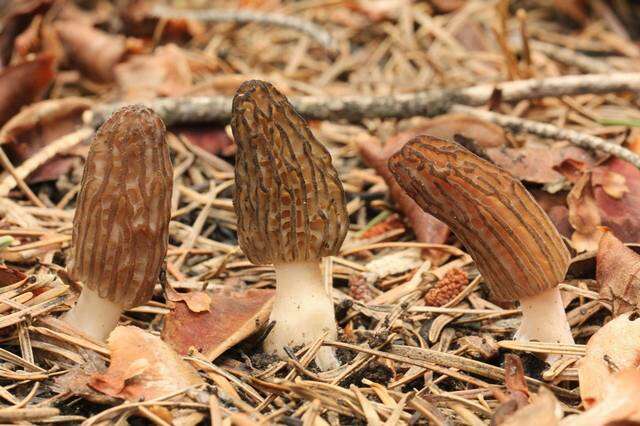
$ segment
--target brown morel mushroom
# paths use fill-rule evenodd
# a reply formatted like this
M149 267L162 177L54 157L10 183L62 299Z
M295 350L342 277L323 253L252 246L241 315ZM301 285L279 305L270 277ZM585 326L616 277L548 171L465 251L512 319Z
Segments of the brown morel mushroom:
M398 182L424 210L446 223L469 251L495 298L507 301L519 300L522 312L521 326L515 335L517 339L549 342L574 343L557 285L564 278L569 262L569 254L558 232L542 209L519 181L505 171L454 143L428 136L418 136L408 143L390 159L389 166Z
M86 334L103 341L116 325L123 310L146 303L151 297L167 250L172 186L172 169L165 137L165 125L151 109L136 105L122 108L114 113L101 127L92 142L85 166L73 224L72 247L68 268L71 277L82 282L84 286L76 305L65 315L64 320Z
M337 254L347 232L348 221L344 191L327 150L312 134L306 122L294 109L287 99L269 83L253 80L242 84L234 97L231 124L237 147L235 174L236 183L234 205L238 220L239 243L249 260L256 264L274 264L276 276L276 293L271 319L276 323L265 342L265 349L285 357L284 346L293 347L311 342L327 331L330 339L336 339L336 325L330 292L324 286L319 264L322 257ZM320 368L327 369L338 366L332 349L323 346L315 359Z

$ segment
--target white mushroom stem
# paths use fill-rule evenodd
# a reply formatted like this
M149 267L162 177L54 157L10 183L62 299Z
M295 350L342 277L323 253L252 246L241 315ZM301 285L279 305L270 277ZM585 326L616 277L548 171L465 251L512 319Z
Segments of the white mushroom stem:
M79 331L99 341L105 341L111 332L117 325L123 310L121 306L99 296L98 293L85 286L82 291L77 301L75 306L64 315L63 320Z
M537 295L530 297L520 299L520 305L522 313L521 324L515 335L516 340L566 344L574 344L574 340L572 335L570 326L568 322L560 292L557 286ZM550 361L548 357L546 361Z
M292 348L310 343L327 332L327 340L335 340L337 336L337 328L334 315L333 303L331 297L324 288L321 270L318 262L293 262L274 265L276 276L276 294L270 320L275 321L275 325L265 340L264 348L268 352L274 352L282 358L286 358L284 346ZM339 365L333 349L328 347L320 347L315 360L320 369L325 370L334 368Z

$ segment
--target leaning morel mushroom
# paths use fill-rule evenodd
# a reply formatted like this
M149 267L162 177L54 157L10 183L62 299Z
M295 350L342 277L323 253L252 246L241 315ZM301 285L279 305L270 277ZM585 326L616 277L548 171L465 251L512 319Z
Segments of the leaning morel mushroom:
M165 137L165 126L159 117L150 109L140 106L129 106L116 111L101 127L92 142L85 166L73 224L72 247L68 267L71 278L82 282L84 286L76 305L65 315L64 320L87 335L103 341L115 327L123 310L146 303L151 298L167 250L172 186L172 169Z
M508 301L519 300L523 316L516 338L523 340L534 340L567 344L574 342L557 285L563 280L569 264L569 254L558 232L545 213L520 182L505 171L454 143L428 136L419 136L408 143L390 159L389 166L398 182L422 209L446 223L469 251L495 299Z
M328 152L314 137L305 121L294 109L285 97L269 83L254 80L243 83L234 97L231 123L235 140L238 146L235 169L236 183L234 205L238 220L239 244L250 261L256 264L274 264L276 276L276 294L271 319L276 323L265 342L265 350L285 356L284 346L294 347L312 342L327 332L329 339L336 339L336 325L330 292L325 288L319 264L322 257L336 255L347 233L348 221L344 191ZM322 347L315 360L321 369L335 368L337 362L331 348Z

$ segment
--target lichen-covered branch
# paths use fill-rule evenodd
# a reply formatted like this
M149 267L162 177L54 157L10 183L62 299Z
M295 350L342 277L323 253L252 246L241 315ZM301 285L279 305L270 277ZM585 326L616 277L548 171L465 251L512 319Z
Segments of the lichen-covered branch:
M459 105L452 107L452 111L468 114L484 120L492 122L505 128L514 133L527 133L536 135L545 138L560 140L566 140L578 146L588 149L605 152L622 159L640 168L640 156L625 148L598 137L567 129L563 129L553 125L509 116L475 108Z
M292 103L297 110L306 117L312 119L342 119L352 121L358 121L365 118L403 118L415 116L435 116L446 112L455 104L478 106L486 104L496 90L500 91L502 101L515 102L526 99L534 99L551 96L555 97L564 95L597 94L632 91L640 91L640 73L613 73L611 74L591 74L513 81L494 84L486 84L458 89L437 89L415 93L380 96L365 96L355 95L338 98L334 97L301 97L292 99ZM230 119L231 107L231 97L221 96L206 97L166 98L152 100L145 103L162 117L167 125L186 123L226 122ZM121 107L122 103L98 105L85 118L95 127L101 124L112 112Z

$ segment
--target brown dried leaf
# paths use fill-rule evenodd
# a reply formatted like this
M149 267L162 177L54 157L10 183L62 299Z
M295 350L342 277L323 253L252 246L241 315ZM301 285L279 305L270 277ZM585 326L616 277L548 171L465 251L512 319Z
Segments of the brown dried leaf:
M128 60L115 66L115 78L118 85L124 93L124 99L132 100L148 99L160 96L181 96L192 88L192 76L188 60L183 50L172 44L156 49L152 55L135 55Z
M70 21L55 22L55 28L67 54L68 59L90 78L102 82L112 81L114 77L114 66L124 58L127 51L126 39L119 35L113 35L89 26Z
M474 259L493 295L498 300L513 300L537 294L547 289L555 287L565 276L569 262L569 254L560 236L548 217L519 181L502 169L462 148L457 144L433 137L421 136L412 140L390 159L389 167L398 182L422 208L447 223Z
M611 197L617 199L621 199L625 193L629 192L629 189L626 184L626 179L624 175L608 170L604 170L601 168L595 168L592 173L592 184L594 187L601 186L604 192Z
M591 426L595 425L612 426L621 426L625 425L630 426L640 424L640 371L636 368L628 368L616 374L611 378L602 377L600 384L604 386L604 396L600 403L594 406L586 412L579 415L566 417L560 424L562 426Z
M9 7L4 16L0 25L1 30L0 35L0 69L9 63L13 51L15 38L29 27L32 19L35 15L42 14L48 10L55 0L23 0L9 3Z
M21 281L26 279L27 275L20 271L9 267L5 265L0 264L0 287L10 285Z
M42 101L31 105L23 109L3 126L0 136L1 141L9 141L3 147L14 164L19 164L27 159L53 141L75 130L82 122L82 113L92 106L92 101L83 98L71 97ZM86 154L86 147L78 146L69 153L58 155L29 175L28 182L33 183L56 179L62 174L66 173L72 165L72 159L66 154Z
M502 426L556 426L559 424L563 411L560 404L551 391L541 386L539 393L532 397L531 403L518 410L512 415L505 419L499 424Z
M195 313L208 311L210 309L211 299L209 295L203 292L195 291L184 293L179 293L168 284L165 289L167 299L172 302L184 302L191 311Z
M194 368L183 360L177 353L158 337L132 326L119 326L111 334L108 340L108 345L111 352L111 363L105 374L96 374L91 377L89 385L95 389L108 395L122 398L133 401L153 399L203 383Z
M16 65L10 66L0 71L0 127L4 124L19 111L22 107L31 103L39 99L44 93L55 76L53 56L44 54L37 57L33 60Z
M184 137L190 142L195 145L214 155L219 155L225 157L229 157L234 155L237 147L233 140L228 135L223 127L201 126L189 126L174 130Z
M165 317L165 324L162 334L163 339L181 354L187 354L191 347L204 354L206 358L212 361L225 351L256 331L268 320L275 294L274 290L249 290L244 292L227 294L219 293L211 295L211 308L208 312L194 313L183 303L177 303L175 309Z
M610 228L615 235L625 243L640 242L640 216L638 213L640 210L640 170L628 162L616 158L612 158L605 163L594 170L593 174L602 173L613 173L623 176L625 180L625 185L628 190L624 192L620 198L615 198L608 194L603 186L593 186L593 194L596 202L599 209L602 220L602 225Z
M569 210L569 221L575 230L572 236L573 245L579 252L584 251L591 251L596 249L601 235L600 228L601 221L600 217L600 213L594 197L591 185L591 177L590 173L585 173L576 183L567 196L567 203Z
M640 364L640 320L636 312L630 312L621 315L607 323L594 334L587 343L586 354L578 363L578 368L581 398L586 408L590 408L605 398L607 391L607 387L616 372L628 368L638 368Z
M561 180L562 176L556 169L556 167L569 160L587 165L593 164L593 160L590 154L580 148L572 146L550 147L535 146L528 144L520 148L491 148L486 151L491 160L497 165L505 169L519 179L530 182L543 184L556 182Z
M600 298L609 301L612 305L614 317L639 307L640 299L640 255L627 247L610 232L605 232L599 244L596 260L597 269L596 279L600 287Z

